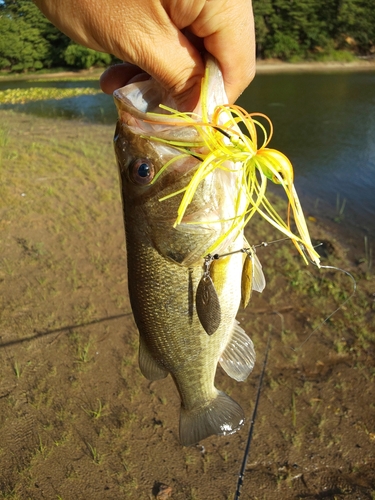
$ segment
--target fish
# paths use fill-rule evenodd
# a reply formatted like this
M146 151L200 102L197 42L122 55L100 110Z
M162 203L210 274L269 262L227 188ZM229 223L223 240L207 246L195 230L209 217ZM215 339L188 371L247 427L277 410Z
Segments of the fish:
M139 334L139 368L148 380L159 380L171 375L181 399L179 438L183 446L193 445L212 435L227 435L238 431L244 423L245 415L239 404L215 386L215 375L219 364L226 373L236 381L245 381L255 366L255 352L253 342L236 320L238 309L249 302L252 289L261 292L265 285L263 271L254 249L244 238L244 227L254 212L267 204L263 199L263 186L269 178L290 188L291 200L299 215L300 209L291 180L289 165L282 157L281 167L275 166L275 153L262 147L258 152L238 128L238 109L228 109L222 74L218 64L214 58L208 56L202 85L200 102L192 113L180 113L171 96L153 79L133 83L115 91L114 98L118 113L114 142L120 181L126 240L128 285L131 306ZM308 252L312 253L310 240L293 235L288 224L283 224L281 230L293 239L299 251L303 253L297 242L303 241ZM259 201L253 202L254 192L258 192ZM255 184L260 175L262 185ZM255 168L259 170L258 176L252 173ZM306 229L300 221L299 228Z

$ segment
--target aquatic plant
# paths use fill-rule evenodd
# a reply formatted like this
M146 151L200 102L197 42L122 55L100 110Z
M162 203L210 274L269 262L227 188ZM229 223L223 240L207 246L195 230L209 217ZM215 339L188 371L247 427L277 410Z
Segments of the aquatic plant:
M32 87L34 88L23 89L19 88L13 89L7 89L3 91L0 91L0 104L23 104L27 102L34 101L52 99L60 100L61 99L74 97L82 95L95 95L101 92L99 89L91 88L68 88L64 89L60 88L48 88Z

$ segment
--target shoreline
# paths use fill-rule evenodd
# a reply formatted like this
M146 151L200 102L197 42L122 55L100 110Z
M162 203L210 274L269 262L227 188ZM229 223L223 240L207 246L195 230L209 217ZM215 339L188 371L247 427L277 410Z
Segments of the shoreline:
M316 62L318 61L291 63L272 59L268 60L256 60L256 74L297 72L295 73L308 72L354 71L375 71L375 59L367 60L357 60L349 62L339 62L335 61L327 62ZM44 79L61 77L65 78L67 77L84 78L88 76L93 77L99 77L104 72L106 68L92 68L87 70L71 71L64 71L49 73L14 74L4 75L0 75L0 81L28 80L33 79Z
M330 62L315 62L317 61L307 62L291 63L274 60L264 60L256 62L256 74L273 73L296 72L316 72L347 71L375 71L375 59L371 60L357 60L350 62L338 62L334 61Z

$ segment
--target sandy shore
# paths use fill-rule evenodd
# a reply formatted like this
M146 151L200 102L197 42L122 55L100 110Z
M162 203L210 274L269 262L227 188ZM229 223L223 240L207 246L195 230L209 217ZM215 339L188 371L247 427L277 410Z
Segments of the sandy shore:
M257 61L256 70L258 74L267 73L298 72L306 72L311 71L316 72L325 71L329 72L334 71L375 71L375 59L370 60L356 60L352 62L311 62L291 63L274 60Z
M352 62L309 62L293 63L283 62L279 60L261 60L256 62L256 70L257 74L270 73L297 72L346 71L375 71L375 59L370 60L356 60ZM15 80L44 79L61 77L64 78L71 77L84 79L87 76L99 78L105 68L95 68L89 70L71 71L67 71L51 73L40 73L18 74L0 75L0 81Z

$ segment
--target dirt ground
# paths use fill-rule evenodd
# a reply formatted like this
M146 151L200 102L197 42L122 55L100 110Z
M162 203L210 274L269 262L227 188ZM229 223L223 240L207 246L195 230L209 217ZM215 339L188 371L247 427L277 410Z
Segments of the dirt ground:
M258 250L268 284L262 295L254 293L249 307L238 314L238 320L254 341L258 357L254 372L244 384L233 381L218 368L217 385L242 405L248 419L241 431L230 437L211 437L197 446L182 448L178 441L179 398L171 378L151 383L142 377L137 364L138 341L127 293L126 254L117 174L111 140L114 128L77 122L42 119L0 110L0 498L19 500L94 500L153 499L160 490L160 482L170 487L157 497L178 500L233 500L268 337L271 331L271 345L241 498L255 500L324 499L375 500L375 281L371 268L373 255L360 244L350 247L340 224L309 223L315 241L323 241L323 264L348 269L357 281L357 293L305 343L310 333L352 294L353 284L347 275L327 269L319 271L305 265L291 243L274 244ZM263 223L253 220L246 231L252 245L280 237Z

